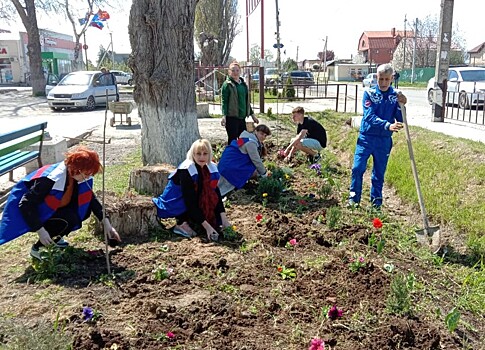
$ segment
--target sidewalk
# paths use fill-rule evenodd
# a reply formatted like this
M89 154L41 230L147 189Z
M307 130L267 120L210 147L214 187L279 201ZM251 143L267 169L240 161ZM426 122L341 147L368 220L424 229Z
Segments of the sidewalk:
M463 122L447 119L443 122L433 122L431 106L429 108L429 117L427 113L413 113L413 106L408 106L407 118L409 125L417 126L454 137L459 138L463 138L479 142L485 143L485 126L481 125ZM319 112L328 109L335 110L335 101L304 101L273 103L265 103L266 109L271 108L274 115L284 114L289 115L294 107L300 106L304 108L306 112ZM208 111L212 114L222 114L221 109L219 105L211 105ZM360 118L358 116L354 118Z

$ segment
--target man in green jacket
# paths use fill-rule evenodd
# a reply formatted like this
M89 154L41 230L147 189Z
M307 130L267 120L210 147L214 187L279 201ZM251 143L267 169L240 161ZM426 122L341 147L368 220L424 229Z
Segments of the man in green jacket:
M246 117L251 116L255 123L259 123L259 120L255 117L249 101L249 91L247 85L240 76L241 70L239 63L234 61L229 66L229 75L223 84L221 89L223 118L220 125L225 126L228 137L228 145L233 140L237 139L242 132L246 130Z

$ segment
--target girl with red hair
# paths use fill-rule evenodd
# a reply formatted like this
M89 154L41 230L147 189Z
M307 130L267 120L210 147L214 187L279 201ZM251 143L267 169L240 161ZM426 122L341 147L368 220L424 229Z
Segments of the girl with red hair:
M62 238L82 226L82 222L88 218L92 212L106 226L111 245L121 241L119 234L112 226L108 218L103 218L102 206L95 196L92 190L93 182L92 176L103 170L96 152L85 147L79 147L67 153L64 161L59 163L45 166L31 173L17 183L11 191L5 208L0 226L0 245L16 238L28 232L38 232L39 240L32 246L30 254L33 258L41 259L41 253L40 248L54 244L62 248L69 244Z

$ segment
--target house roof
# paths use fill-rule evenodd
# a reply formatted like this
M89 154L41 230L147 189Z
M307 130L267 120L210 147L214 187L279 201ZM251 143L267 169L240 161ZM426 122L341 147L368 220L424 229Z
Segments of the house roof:
M474 48L472 48L472 49L467 52L469 53L478 53L482 51L485 47L485 42L482 43Z
M391 38L395 37L391 34L393 34L391 30L388 30L384 31L364 31L364 33L369 39L374 38ZM404 37L404 36L409 37L413 37L415 33L411 30L407 30L406 32L398 30L395 30L395 36L399 36Z
M369 47L372 47L372 49L377 49L394 48L396 45L395 39L391 38L369 38Z

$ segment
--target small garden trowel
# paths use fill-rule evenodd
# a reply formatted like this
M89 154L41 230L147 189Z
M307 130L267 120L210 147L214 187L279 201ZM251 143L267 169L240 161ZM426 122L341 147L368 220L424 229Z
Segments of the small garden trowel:
M404 105L400 104L408 148L412 170L415 182L418 199L423 221L424 228L416 231L416 236L418 243L425 245L434 253L437 253L441 247L441 238L439 226L430 227L425 207L420 185L419 179L415 162L413 149L406 116L406 109Z

